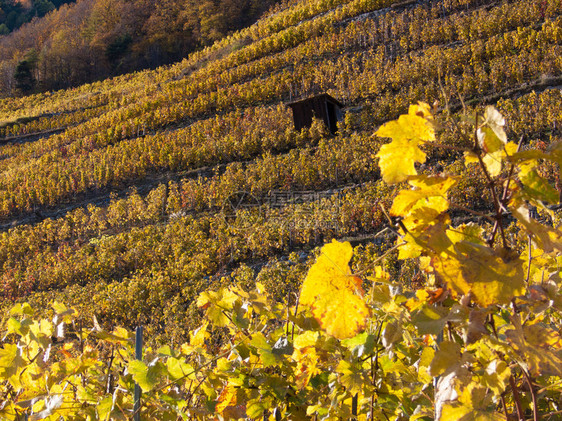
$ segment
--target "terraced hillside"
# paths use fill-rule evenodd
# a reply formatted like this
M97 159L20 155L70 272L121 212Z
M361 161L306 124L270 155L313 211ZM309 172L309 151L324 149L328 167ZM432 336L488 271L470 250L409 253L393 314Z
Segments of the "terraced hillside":
M381 124L407 111L408 105L422 99L458 123L441 127L440 139L451 146L450 152L431 151L422 171L465 174L452 193L459 220L470 218L462 210L469 204L487 213L483 177L459 163L455 146L463 144L461 115L471 115L494 103L507 119L509 139L544 149L562 138L562 6L560 0L532 1L444 0L439 1L345 0L292 1L286 8L175 65L132 74L68 90L0 101L0 266L0 297L5 308L20 299L41 308L54 299L77 307L86 316L95 314L99 323L146 326L152 341L180 342L199 315L194 300L201 291L229 282L254 283L254 275L280 300L290 300L309 263L310 251L331 238L351 238L366 262L383 248L388 223L380 205L389 206L394 192L381 182L375 156L382 141L372 135ZM334 137L319 122L300 132L295 131L287 101L326 92L346 104L346 115ZM390 257L387 264L397 279L407 278L409 268L394 266ZM558 176L557 169L545 166L542 171L554 181Z

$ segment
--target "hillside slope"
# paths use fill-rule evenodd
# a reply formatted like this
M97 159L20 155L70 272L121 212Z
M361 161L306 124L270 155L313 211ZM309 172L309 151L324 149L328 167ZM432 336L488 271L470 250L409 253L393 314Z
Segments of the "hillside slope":
M53 299L78 307L84 316L95 315L101 324L145 325L152 340L180 342L198 314L193 303L199 292L222 283L237 282L243 285L254 281L254 272L278 300L293 300L291 293L303 277L311 250L331 238L352 238L367 258L383 249L380 235L387 223L379 205L389 206L393 192L381 183L374 156L381 142L372 135L379 125L406 111L409 104L422 99L461 122L441 128L440 138L452 146L463 144L461 115L494 103L507 118L509 138L544 148L562 138L562 6L560 0L542 2L469 0L398 2L387 0L314 0L292 4L173 66L129 74L73 89L0 101L0 214L3 232L0 237L0 296L5 307L17 300L26 300L43 309ZM321 124L296 133L286 102L325 92L342 101L348 110L336 136L329 136ZM462 172L465 176L451 195L460 210L469 202L486 212L482 177L456 162L457 154L431 151L424 171ZM395 267L396 280L408 277L407 269ZM554 181L557 169L545 166L544 172Z

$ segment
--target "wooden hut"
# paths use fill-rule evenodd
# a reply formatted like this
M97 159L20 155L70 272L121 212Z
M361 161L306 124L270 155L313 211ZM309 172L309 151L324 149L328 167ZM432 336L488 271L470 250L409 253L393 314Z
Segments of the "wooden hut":
M292 109L295 129L300 130L305 127L310 127L314 117L322 119L332 134L337 133L337 122L343 118L343 111L342 113L343 104L326 93L287 104L286 105Z

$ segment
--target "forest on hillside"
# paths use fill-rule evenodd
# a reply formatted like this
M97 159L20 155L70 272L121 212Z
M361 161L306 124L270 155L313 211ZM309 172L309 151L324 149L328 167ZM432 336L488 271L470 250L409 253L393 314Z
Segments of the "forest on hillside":
M18 95L64 88L144 68L153 68L180 60L188 54L224 37L233 31L247 26L275 4L275 0L208 0L204 1L184 0L133 0L80 0L75 3L59 2L42 5L41 0L36 0L27 9L19 2L3 0L0 13L0 96ZM34 16L35 20L18 28ZM56 6L64 3L64 7L54 10Z

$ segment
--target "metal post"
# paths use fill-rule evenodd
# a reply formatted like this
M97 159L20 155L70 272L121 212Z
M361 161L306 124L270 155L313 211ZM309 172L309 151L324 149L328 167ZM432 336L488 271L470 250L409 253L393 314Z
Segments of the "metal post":
M143 326L137 326L135 333L135 358L142 361L143 331ZM139 385L135 382L134 395L134 408L133 421L140 421L140 407L141 389Z

